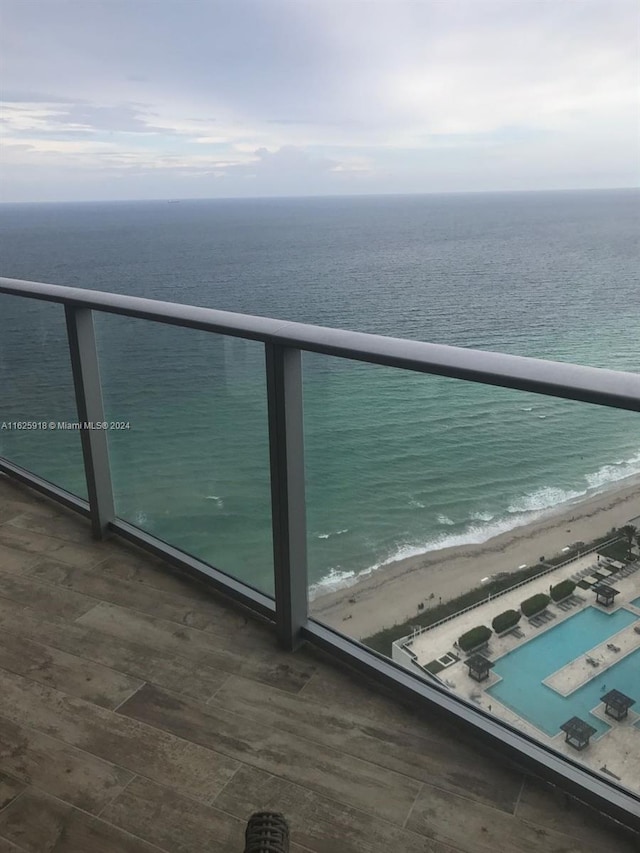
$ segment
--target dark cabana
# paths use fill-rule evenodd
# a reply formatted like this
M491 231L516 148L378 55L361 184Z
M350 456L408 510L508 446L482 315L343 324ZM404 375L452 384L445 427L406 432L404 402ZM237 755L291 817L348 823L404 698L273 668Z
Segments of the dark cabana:
M596 594L596 602L607 607L613 603L615 596L619 594L620 591L604 583L601 583L593 587L593 590Z
M490 669L494 667L494 663L489 660L482 655L476 654L469 658L465 662L469 669L469 675L478 682L485 680L489 675Z
M619 721L627 717L629 707L635 704L635 700L629 697L614 688L600 698L605 705L605 714Z
M584 749L589 743L590 738L598 730L578 717L573 717L562 725L559 728L566 733L565 741L578 750Z

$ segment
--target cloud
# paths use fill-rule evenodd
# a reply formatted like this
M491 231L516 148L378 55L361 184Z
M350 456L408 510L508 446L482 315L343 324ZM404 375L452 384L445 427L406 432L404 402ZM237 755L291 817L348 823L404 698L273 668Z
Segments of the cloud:
M544 174L560 187L636 183L638 171L638 10L635 0L581 0L577 3L548 0L277 0L188 0L91 0L4 0L0 50L4 58L4 105L1 114L5 169L20 170L20 194L30 182L34 194L57 163L67 170L58 190L69 195L85 192L87 162L102 176L107 194L111 176L136 171L157 176L156 194L172 170L182 176L209 170L219 178L211 190L245 194L247 181L274 192L316 192L329 185L341 191L382 191L431 190L435 171L447 160L448 189L498 189L529 182L535 188ZM477 167L501 157L503 170ZM605 151L617 152L607 168ZM4 179L10 195L13 174ZM77 157L77 180L71 159Z

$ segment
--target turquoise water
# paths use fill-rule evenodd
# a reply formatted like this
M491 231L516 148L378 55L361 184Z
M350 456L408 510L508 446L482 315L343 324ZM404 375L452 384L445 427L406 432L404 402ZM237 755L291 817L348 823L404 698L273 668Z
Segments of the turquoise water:
M630 603L635 606L639 608L640 608L640 596L637 598L632 600Z
M636 371L640 369L638 275L639 193L632 191L320 199L302 199L0 206L0 251L5 275L442 343ZM396 558L451 545L478 542L535 518L544 510L582 499L640 472L640 431L636 414L311 355L304 357L309 570L312 586L329 588ZM130 424L130 428L108 434L118 513L129 521L270 593L273 588L264 355L259 344L111 316L96 319L107 419ZM75 420L62 310L57 306L0 296L0 420ZM0 431L0 454L77 493L85 493L78 433Z
M601 695L611 689L618 689L640 702L640 648L566 697L561 696L542 682L547 677L638 619L636 615L623 608L608 614L593 607L589 607L496 661L494 672L503 679L487 691L498 700L551 737L559 733L560 725L575 715L587 721L602 735L609 727L590 713L599 703Z

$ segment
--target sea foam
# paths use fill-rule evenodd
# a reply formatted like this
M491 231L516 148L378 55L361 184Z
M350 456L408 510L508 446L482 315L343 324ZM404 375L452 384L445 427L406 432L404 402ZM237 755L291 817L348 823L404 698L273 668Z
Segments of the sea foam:
M356 583L360 576L353 571L348 571L332 567L327 575L317 582L309 585L309 597L311 601L319 595L325 594L349 587Z
M609 465L605 465L593 473L584 475L590 489L601 490L611 483L617 482L631 476L640 474L640 452L627 459L619 461Z
M540 511L550 509L562 504L570 502L579 498L584 497L587 493L587 489L581 490L565 489L558 487L549 486L536 490L517 499L507 506L507 512L511 514L517 514Z
M359 580L397 561L427 554L451 547L481 544L499 535L530 523L546 515L552 510L563 505L574 503L589 496L606 490L606 486L640 473L640 452L616 464L602 466L597 471L585 475L586 487L580 490L549 486L533 491L510 503L504 516L498 517L488 512L479 511L469 514L474 523L468 525L463 532L452 534L443 534L419 544L409 543L399 546L387 557L357 573L332 569L328 576L313 587L317 594L352 586ZM442 513L438 518L439 523L447 525L455 523Z

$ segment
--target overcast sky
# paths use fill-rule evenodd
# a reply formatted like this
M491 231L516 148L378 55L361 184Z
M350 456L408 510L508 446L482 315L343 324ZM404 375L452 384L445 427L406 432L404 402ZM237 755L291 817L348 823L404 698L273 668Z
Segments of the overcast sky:
M635 0L122 0L0 0L1 192L2 201L133 199L626 187L639 185L640 4Z

